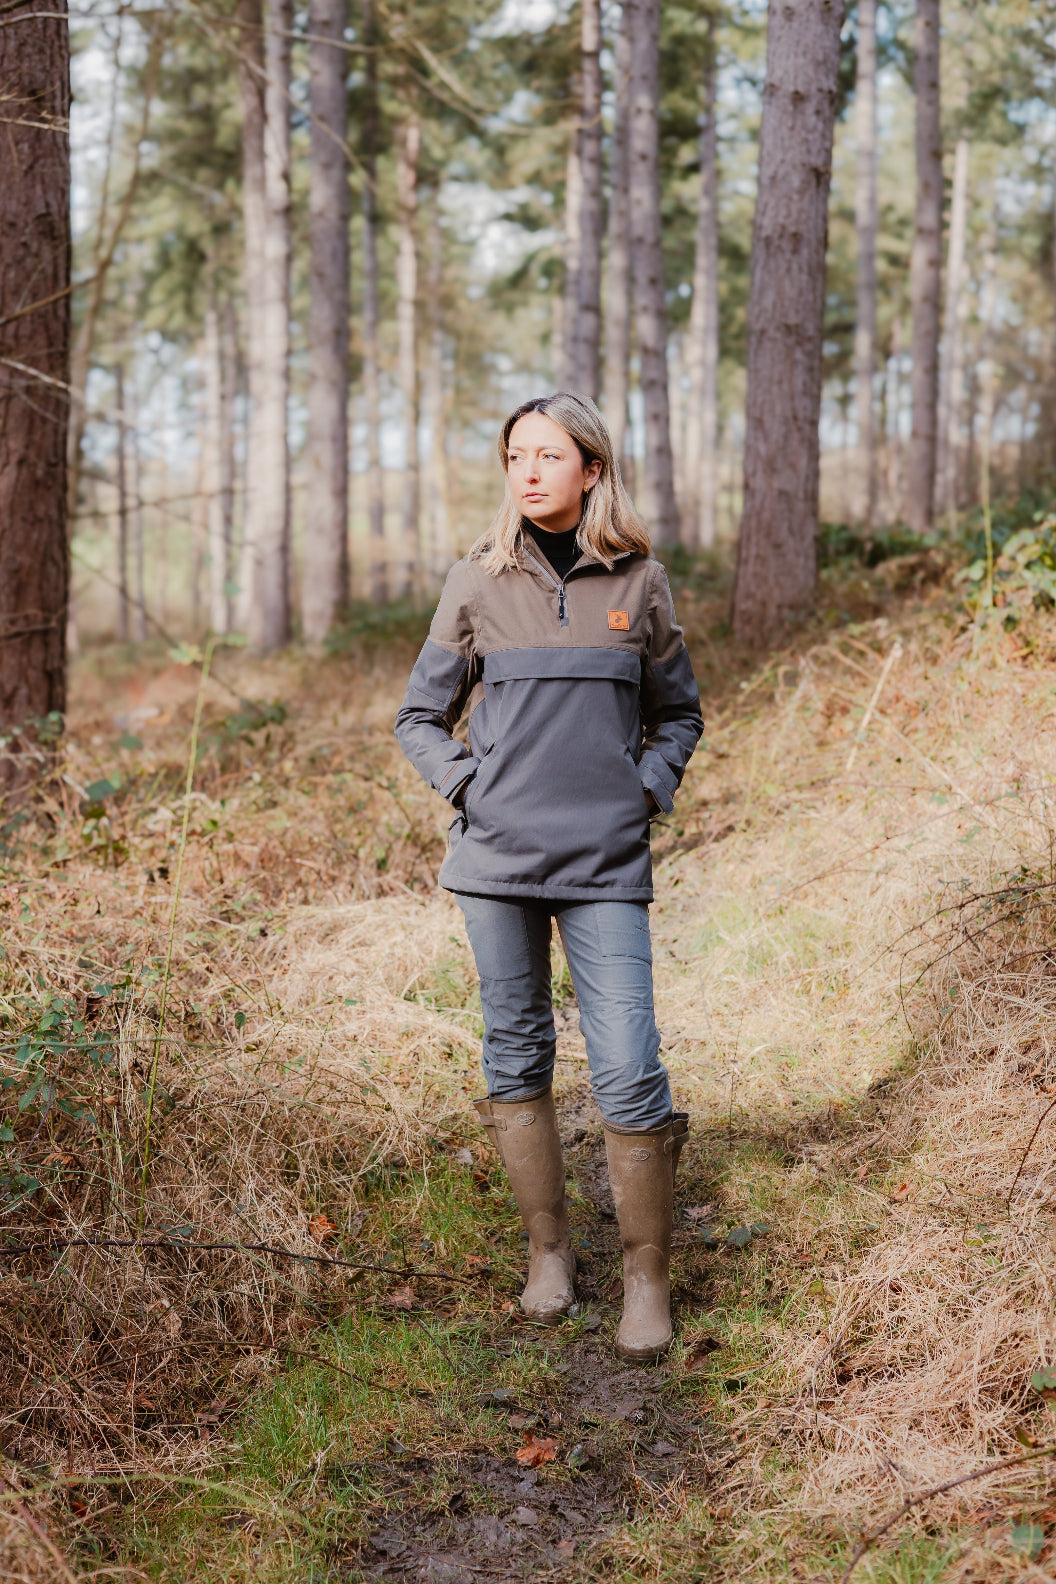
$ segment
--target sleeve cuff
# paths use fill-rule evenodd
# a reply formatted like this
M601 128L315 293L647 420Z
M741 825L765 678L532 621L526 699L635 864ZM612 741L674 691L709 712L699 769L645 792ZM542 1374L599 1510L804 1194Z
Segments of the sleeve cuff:
M659 776L648 766L643 764L639 766L639 774L643 787L650 792L663 813L669 813L673 810L674 804L673 796Z
M479 760L471 756L458 759L436 785L435 789L449 801L453 803L456 796L474 776L479 766Z

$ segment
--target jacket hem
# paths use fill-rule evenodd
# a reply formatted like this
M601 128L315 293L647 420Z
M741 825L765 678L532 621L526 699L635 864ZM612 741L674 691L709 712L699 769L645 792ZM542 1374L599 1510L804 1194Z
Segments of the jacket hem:
M441 887L455 894L488 897L510 897L544 901L590 902L609 901L652 902L654 893L652 885L634 886L600 882L594 886L578 885L561 886L545 882L476 880L472 881L448 880L441 875L439 882Z

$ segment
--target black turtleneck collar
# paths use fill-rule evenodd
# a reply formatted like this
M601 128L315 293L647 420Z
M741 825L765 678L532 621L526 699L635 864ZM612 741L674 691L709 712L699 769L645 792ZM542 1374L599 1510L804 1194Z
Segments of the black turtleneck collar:
M529 534L562 583L582 553L577 543L578 525L566 531L556 532L547 531L525 518L522 523L523 530Z

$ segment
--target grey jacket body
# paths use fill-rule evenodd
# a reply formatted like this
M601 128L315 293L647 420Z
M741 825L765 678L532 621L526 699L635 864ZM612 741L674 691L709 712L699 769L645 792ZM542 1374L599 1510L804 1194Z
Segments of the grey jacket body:
M460 806L439 880L450 891L487 896L574 901L652 900L648 790L662 811L668 811L703 729L698 692L663 566L651 557L625 553L611 570L584 553L563 581L528 547L522 547L519 567L493 577L478 560L462 559L450 572L427 639L412 672L395 730L403 751L433 788ZM468 703L468 747L453 735Z

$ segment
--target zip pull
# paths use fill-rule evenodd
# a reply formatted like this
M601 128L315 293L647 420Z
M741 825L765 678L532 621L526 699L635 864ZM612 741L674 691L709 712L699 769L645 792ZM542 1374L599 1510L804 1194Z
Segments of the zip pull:
M569 623L567 612L566 592L563 582L559 587L559 603L558 610L560 625L567 627Z

